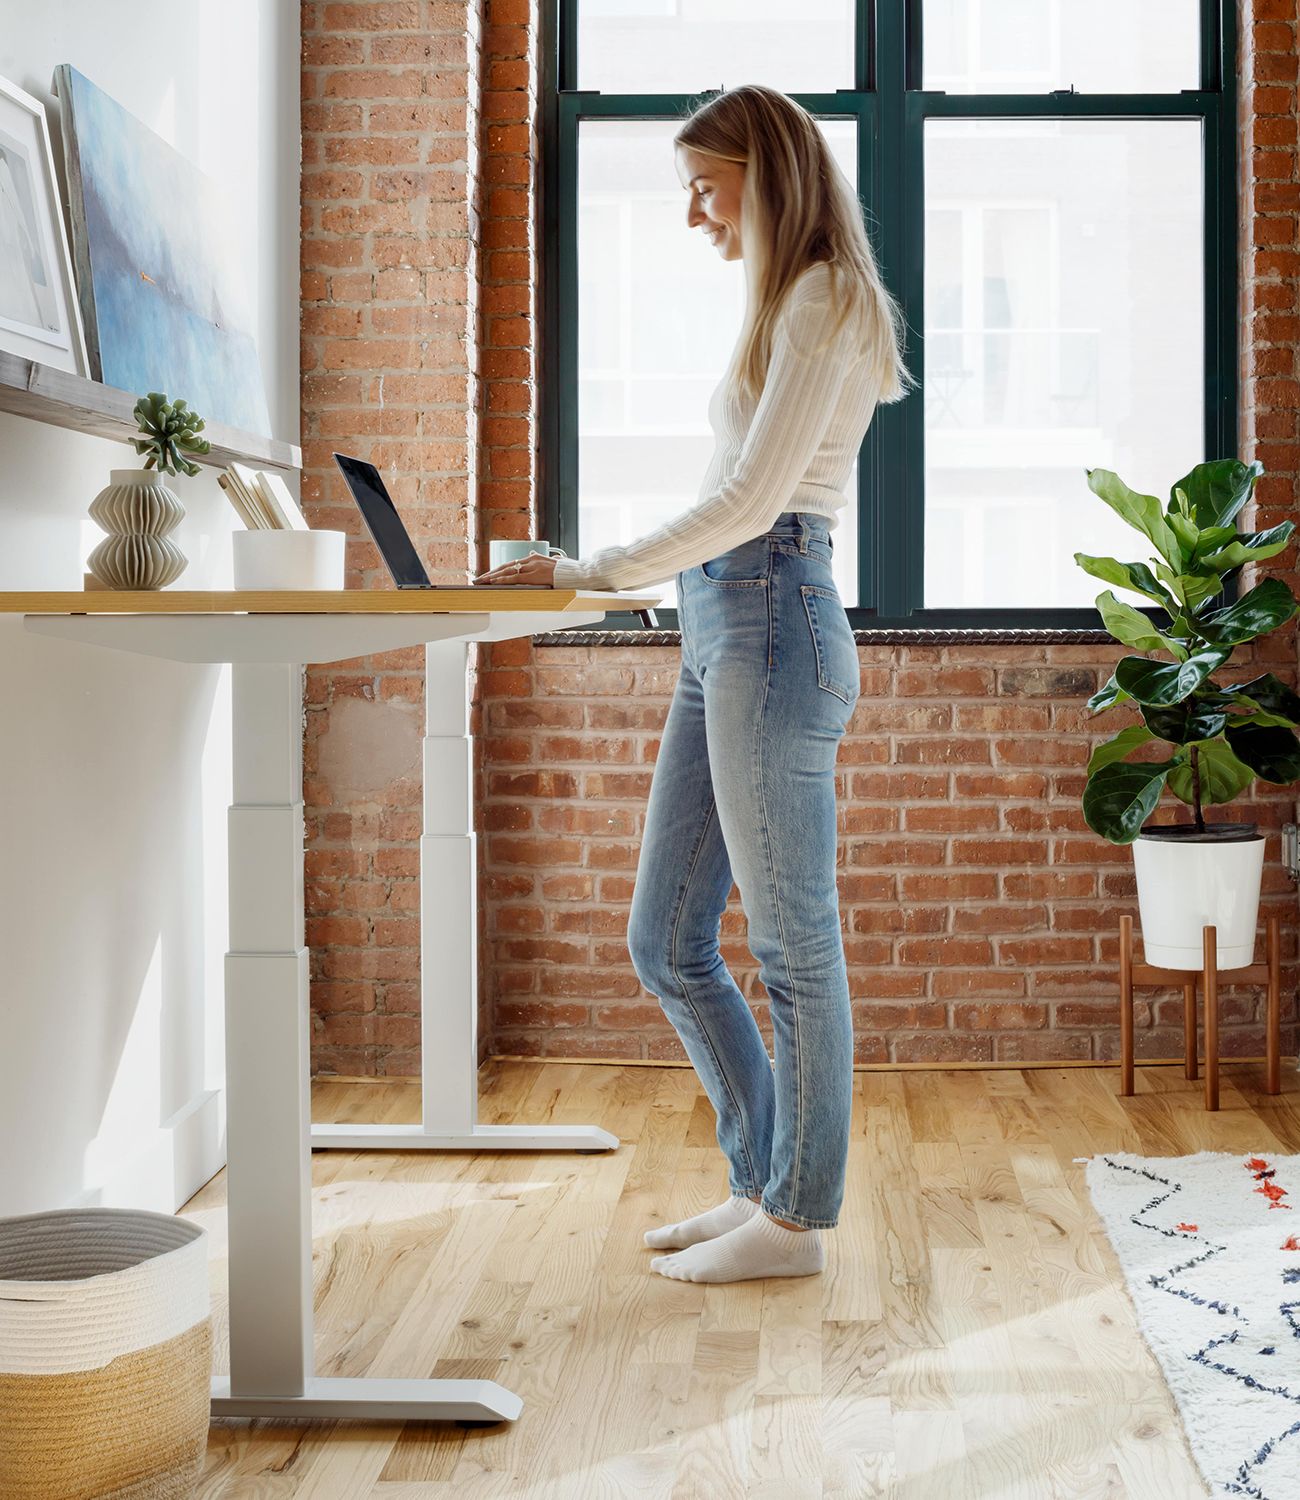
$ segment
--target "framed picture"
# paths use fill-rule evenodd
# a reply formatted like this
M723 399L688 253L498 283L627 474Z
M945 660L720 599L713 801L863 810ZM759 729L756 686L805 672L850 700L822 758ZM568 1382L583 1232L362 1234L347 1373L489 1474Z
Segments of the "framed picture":
M46 366L85 376L90 372L44 107L39 100L0 77L0 350Z
M59 101L68 196L70 236L93 379L128 392L162 391L181 395L208 420L259 434L270 434L270 421L255 331L254 305L244 272L251 245L246 216L236 210L216 183L75 67L60 63L54 72L54 90Z

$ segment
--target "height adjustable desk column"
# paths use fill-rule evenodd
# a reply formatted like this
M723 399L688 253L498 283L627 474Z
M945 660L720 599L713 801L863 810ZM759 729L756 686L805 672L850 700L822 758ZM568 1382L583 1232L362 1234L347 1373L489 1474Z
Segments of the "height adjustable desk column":
M618 1138L597 1125L487 1124L478 1122L477 1071L477 862L473 796L473 745L466 688L468 639L432 641L426 646L425 733L423 744L423 830L420 845L421 1017L422 1120L419 1124L317 1123L310 1128L314 1148L379 1149L609 1150L618 1147ZM498 639L525 633L503 614L471 639ZM507 585L495 593L520 591Z
M471 800L472 772L464 669L468 641L515 638L567 624L597 624L609 610L652 606L654 600L620 594L514 587L460 589L278 593L0 593L0 611L23 613L25 630L45 636L183 662L232 663L233 801L229 814L230 950L226 959L227 1155L231 1376L213 1379L213 1414L233 1416L514 1419L523 1406L517 1395L489 1380L327 1378L314 1375L309 1145L357 1148L612 1149L618 1138L594 1126L482 1126L476 1122L476 868ZM425 830L421 858L422 1027L424 1123L414 1127L310 1126L309 961L304 936L301 664L342 660L422 643L426 646Z

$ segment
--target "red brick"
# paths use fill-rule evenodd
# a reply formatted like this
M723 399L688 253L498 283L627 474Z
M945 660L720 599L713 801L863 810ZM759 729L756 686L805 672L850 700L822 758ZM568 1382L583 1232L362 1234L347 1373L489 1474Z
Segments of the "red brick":
M337 66L364 62L366 53L366 42L364 38L315 34L303 37L302 60L305 67Z
M361 4L327 4L324 8L323 24L326 31L343 31L384 32L392 30L411 29L419 26L420 6L417 0L388 0L388 3Z
M389 100L419 97L422 92L422 77L418 70L396 69L346 69L327 72L323 77L322 93L327 100L340 98Z

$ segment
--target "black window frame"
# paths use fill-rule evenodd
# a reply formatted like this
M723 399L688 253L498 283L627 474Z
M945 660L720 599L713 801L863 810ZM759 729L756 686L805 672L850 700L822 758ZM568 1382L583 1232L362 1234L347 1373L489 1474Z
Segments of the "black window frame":
M921 89L922 0L856 0L853 86L828 93L789 93L814 116L858 119L858 192L869 214L867 226L884 281L901 305L907 328L904 359L919 385L904 400L877 408L859 453L858 496L859 597L876 601L847 607L854 630L922 637L958 631L1050 641L1092 632L1109 639L1097 608L920 608L924 582L924 132L927 119L1199 119L1202 123L1203 253L1204 459L1236 456L1239 352L1236 33L1233 0L1199 0L1200 87L1175 93L1087 94L1068 89L1035 94L952 94ZM540 0L538 229L539 237L538 477L544 535L578 556L577 320L564 311L578 307L577 226L577 156L580 121L588 119L677 120L720 89L668 94L609 94L576 90L578 0ZM603 628L623 632L646 628L635 612L608 613ZM658 629L678 629L676 609L656 610ZM1154 621L1164 621L1164 610L1127 599ZM1223 603L1237 599L1236 577L1225 585ZM890 505L879 504L888 475ZM1146 556L1135 533L1133 556Z

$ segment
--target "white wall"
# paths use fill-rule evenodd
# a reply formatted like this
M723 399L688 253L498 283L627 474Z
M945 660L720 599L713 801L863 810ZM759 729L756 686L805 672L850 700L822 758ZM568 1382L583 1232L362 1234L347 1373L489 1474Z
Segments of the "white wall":
M223 955L227 946L225 822L230 795L229 668L178 665L29 636L13 616L0 616L0 1216L96 1201L172 1211L223 1164ZM0 75L44 100L61 164L51 77L56 64L69 61L230 191L245 215L247 262L274 436L298 441L299 8L286 0L181 0L159 11L118 0L0 0ZM86 556L102 534L85 512L113 468L140 464L132 447L0 413L0 590L81 588ZM188 512L173 536L190 563L174 587L230 587L229 535L237 520L208 467L171 483Z

